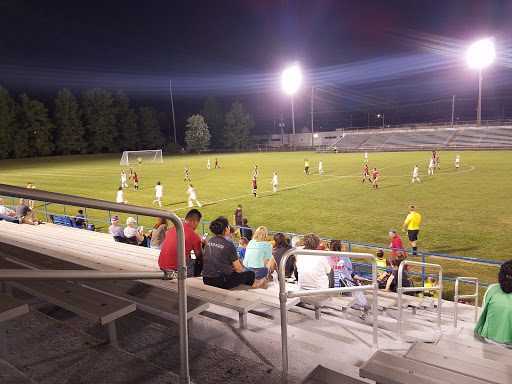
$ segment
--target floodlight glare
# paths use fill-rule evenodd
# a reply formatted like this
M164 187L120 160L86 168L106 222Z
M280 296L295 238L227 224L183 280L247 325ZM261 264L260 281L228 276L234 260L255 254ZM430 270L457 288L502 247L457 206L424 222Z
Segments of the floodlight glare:
M300 86L302 78L301 71L298 65L293 65L285 70L282 75L282 87L284 92L291 95L297 91Z
M481 69L491 64L494 60L496 55L495 54L494 40L490 38L480 40L472 44L469 48L467 55L467 61L470 68Z

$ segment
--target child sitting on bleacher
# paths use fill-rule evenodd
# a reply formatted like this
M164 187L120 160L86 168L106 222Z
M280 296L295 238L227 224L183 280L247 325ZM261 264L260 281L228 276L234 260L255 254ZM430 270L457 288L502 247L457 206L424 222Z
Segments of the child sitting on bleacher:
M436 278L432 277L428 277L427 280L427 281L424 286L427 287L432 287L437 286L437 282ZM438 298L438 291L436 290L431 290L427 291L424 291L424 295L425 297L429 297ZM423 294L420 293L418 296L423 298Z
M376 254L377 272L378 281L379 285L380 288L384 288L386 286L386 282L390 274L388 270L390 267L391 269L391 264L389 260L388 260L384 257L384 253L382 250L378 250Z
M239 241L239 246L237 247L237 251L239 258L239 259L242 263L244 258L248 242L248 239L244 237L241 237Z

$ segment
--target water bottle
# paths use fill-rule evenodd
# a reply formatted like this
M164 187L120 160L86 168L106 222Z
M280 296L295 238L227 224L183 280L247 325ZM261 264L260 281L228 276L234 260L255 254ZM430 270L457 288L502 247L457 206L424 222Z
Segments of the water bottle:
M274 283L277 283L278 281L278 275L277 271L274 270L272 274L273 279Z

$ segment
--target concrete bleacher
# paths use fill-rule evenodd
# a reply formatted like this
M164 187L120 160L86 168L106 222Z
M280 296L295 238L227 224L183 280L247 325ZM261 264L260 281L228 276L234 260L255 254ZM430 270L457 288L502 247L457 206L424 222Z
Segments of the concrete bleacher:
M405 147L416 146L429 146L438 147L446 145L455 132L446 130L444 131L416 132L379 133L373 136L365 143L361 147L361 149L369 148L405 146Z
M508 128L496 128L494 129L468 129L462 130L452 144L454 146L472 146L489 145L508 146L512 146L512 129Z
M267 290L246 289L208 294L199 278L187 279L187 287L192 297L210 302L210 306L196 315L189 331L191 339L191 369L196 382L277 382L281 368L280 317L277 283L272 283ZM372 333L371 317L365 321L358 318L360 312L349 308L343 313L338 306L332 304L337 300L328 300L319 310L322 316L315 320L313 309L289 300L288 319L290 383L299 383L319 364L329 369L355 378L359 377L359 367L371 357ZM0 221L0 242L5 246L3 252L22 246L29 251L16 255L27 266L34 268L41 263L40 254L51 256L44 268L61 269L63 261L81 267L106 270L157 270L158 251L114 242L109 235L48 224L37 226L19 225ZM168 353L175 353L167 340L161 349L159 345L171 335L175 338L177 325L164 319L136 311L119 320L118 328L120 351L157 365L156 374L161 374L161 370L173 370L177 364L170 363ZM379 311L379 348L399 354L405 353L412 343L418 340L433 343L439 341L441 335L435 331L436 314L431 306L425 304L423 310L413 314L409 311L404 312L403 335L404 344L395 343L396 311L391 297L384 313ZM453 329L452 308L443 306L442 329L452 337L459 337L460 329L473 327L473 306L465 306L460 309L460 327ZM218 377L203 377L197 365L201 362L222 366L223 353L233 354L245 368L225 372L220 381ZM101 337L101 330L69 315L63 315L58 319L64 324L96 337ZM13 342L20 331L16 324L9 324L8 336L16 367L23 367L22 352ZM244 376L250 363L262 367L264 373L258 381L252 381ZM177 288L176 281L147 280L147 284L174 292ZM160 341L143 337L143 320L151 322L146 331L159 334ZM217 350L209 358L205 356L206 345ZM54 373L55 382L62 382L60 374ZM240 315L244 316L244 326L239 328ZM155 362L154 356L166 356ZM46 376L51 378L51 373L44 371ZM248 304L239 304L238 299ZM289 290L297 289L289 285ZM32 337L38 333L30 332Z
M360 146L364 141L368 139L371 135L367 134L354 135L348 134L342 137L335 145L339 148L356 148Z

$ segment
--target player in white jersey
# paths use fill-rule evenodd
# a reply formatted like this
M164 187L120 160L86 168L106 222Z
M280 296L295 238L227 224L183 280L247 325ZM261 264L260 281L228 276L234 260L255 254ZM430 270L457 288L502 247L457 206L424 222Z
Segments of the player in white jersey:
M189 195L188 200L188 205L189 207L193 207L193 201L195 201L198 206L201 207L201 204L197 201L196 192L196 191L192 184L189 184L189 187L187 191L188 195Z
M323 168L323 164L322 161L319 161L319 174L320 174L324 173L323 169L321 168Z
M278 173L274 172L272 182L273 187L273 191L274 193L277 192L278 178L277 174Z
M208 157L207 162L207 169L210 170L210 160Z
M455 167L458 168L459 168L459 164L460 158L459 153L457 153L455 163Z
M124 204L128 203L128 201L124 199L123 187L121 185L118 190L116 201L118 203Z
M156 198L157 199L153 200L153 204L157 201L160 207L162 206L161 201L161 199L163 195L163 186L162 186L160 181L158 181L156 187L155 185L156 194Z
M432 156L430 159L428 171L429 176L431 173L433 176L434 172L434 159Z
M127 183L127 176L124 170L122 170L121 175L121 179L122 187L125 187L129 188L128 184Z
M365 155L364 162L368 162L368 152L365 152Z
M419 182L421 182L421 181L418 177L418 171L419 173L418 167L419 166L415 165L413 171L413 176L412 183L414 183L415 179Z

